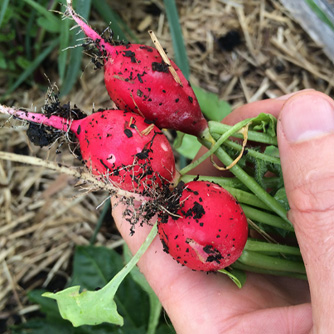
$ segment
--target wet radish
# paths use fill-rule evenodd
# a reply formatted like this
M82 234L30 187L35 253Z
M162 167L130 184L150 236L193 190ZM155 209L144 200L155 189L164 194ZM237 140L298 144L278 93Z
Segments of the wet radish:
M196 97L189 83L175 63L171 61L171 64L180 80L176 80L169 70L171 65L166 64L157 50L149 46L137 44L114 45L105 40L81 19L74 11L69 0L68 1L68 12L97 47L104 65L106 88L111 98L120 109L138 113L154 122L160 128L166 128L173 129L198 136L202 136L208 132L208 125L201 111Z
M169 184L175 177L175 162L171 147L165 135L153 124L148 124L146 120L139 115L119 110L110 110L100 111L78 120L70 120L58 116L33 113L0 106L0 112L12 115L20 119L39 124L66 132L70 131L77 137L83 161L93 174L101 178L107 179L124 190L141 193L145 193L148 189L153 190L164 184Z
M248 227L247 220L240 206L234 198L223 188L213 183L204 181L193 181L184 185L177 200L170 204L170 212L174 207L178 208L171 214L160 217L158 227L159 235L164 247L164 250L180 263L194 270L211 271L216 271L224 268L230 265L239 258L244 248L248 234Z

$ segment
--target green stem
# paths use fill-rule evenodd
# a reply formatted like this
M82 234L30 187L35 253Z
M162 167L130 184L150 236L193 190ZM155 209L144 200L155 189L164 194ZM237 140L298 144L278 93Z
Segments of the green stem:
M201 176L189 175L185 175L180 178L180 180L186 183L194 180L195 179L201 181L207 181L212 182L218 184L231 193L233 197L235 197L238 202L250 205L259 208L266 210L271 210L271 208L269 207L253 194L251 193L237 188L244 186L237 178L220 177L208 176Z
M202 175L198 175L186 174L188 175L184 175L178 180L185 182L185 183L193 181L195 178L196 180L209 181L218 184L225 188L226 187L234 188L242 190L244 190L248 189L238 178L234 177L223 177ZM266 189L268 188L272 188L277 187L277 184L282 180L278 177L266 177L263 179L263 183ZM268 206L267 208L271 210Z
M288 272L300 274L306 274L305 266L304 266L303 262L292 261L278 257L266 255L251 251L244 250L241 256L239 257L238 262L256 268L265 270L274 271Z
M259 252L270 252L283 254L290 255L301 256L300 249L297 247L279 244L275 244L257 240L249 239L247 241L244 249L248 251Z
M255 179L248 175L241 167L236 164L230 170L242 183L270 208L287 223L292 227L291 223L287 217L287 212L285 208L274 198L267 193L265 189L264 189L257 183ZM227 166L231 164L234 160L220 147L216 150L215 154L221 162L223 162ZM204 140L201 141L203 145L209 148L212 144Z
M180 180L186 183L194 180L195 178L200 181L207 181L212 182L218 184L231 193L233 197L235 197L238 202L244 204L270 211L274 211L272 209L256 196L251 193L238 188L242 187L244 185L236 178L205 176L185 175L180 178ZM273 224L268 224L278 227L282 227L282 223L289 231L292 230L290 224L286 224L286 222L280 218L276 216L267 214L262 211L258 211L250 210L253 208L247 207L246 208L252 217L248 217L257 221L267 223L268 219L273 219Z
M247 119L240 122L233 126L221 136L220 137L214 144L211 142L206 139L208 138L198 138L198 139L201 143L206 142L207 144L206 146L209 150L198 159L194 161L180 171L180 175L182 175L186 174L191 170L200 164L209 157L215 153L215 152L222 144L225 141L236 132L243 128L245 126L250 123L251 119Z
M247 148L247 155L251 156L257 159L260 159L267 162L281 165L281 162L279 158L268 155L249 148ZM242 149L242 145L230 140L226 140L224 143L225 146L232 148L235 150L240 152ZM213 138L217 139L218 137L218 135L214 134L212 134Z
M252 141L273 145L277 146L277 138L268 135L260 132L249 130L248 131L248 139ZM230 131L234 126L227 125L219 122L213 121L209 121L208 124L209 124L209 128L211 133L216 133L220 135L227 133L225 132L230 132ZM239 138L243 138L242 134L238 133L233 133L235 134L230 134L234 137Z
M244 264L238 261L237 261L230 266L233 269L243 270L249 272L272 275L277 276L281 276L306 280L307 280L307 278L306 274L301 274L289 272L272 270L269 270L258 268Z
M213 182L222 186L223 187L230 187L237 188L244 187L244 186L238 179L234 177L229 177L205 176L199 175L201 176L188 174L182 176L179 181L182 181L186 183L193 181L194 179L202 181L208 181Z
M123 267L121 271L119 271L109 283L105 286L103 288L106 294L108 294L109 285L112 290L116 289L115 288L115 281L119 281L119 286L124 279L136 265L153 241L157 234L157 223L155 223L150 232L147 236L145 240L142 244L138 251L136 253L127 264Z
M249 206L244 204L241 204L241 206L246 216L246 217L259 223L265 224L271 226L293 232L295 230L294 229L291 223L284 220L280 217L255 208Z
M232 195L239 203L246 204L259 208L270 211L271 209L257 197L251 193L242 190L229 187L224 187L227 191L231 193Z

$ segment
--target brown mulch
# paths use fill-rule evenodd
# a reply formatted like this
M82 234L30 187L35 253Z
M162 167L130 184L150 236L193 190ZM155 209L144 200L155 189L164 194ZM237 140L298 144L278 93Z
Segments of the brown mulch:
M326 56L322 50L294 20L278 1L262 0L236 1L212 0L178 0L177 4L191 68L191 82L217 94L234 108L253 101L276 97L306 88L313 88L334 97L334 65ZM72 257L75 245L88 245L100 216L107 194L101 191L93 192L76 185L77 180L70 176L41 167L0 159L0 320L7 320L8 324L13 323L13 316L19 316L22 321L37 307L28 303L26 296L27 291L35 288L48 287L54 282L60 281L65 282L69 277ZM136 32L140 40L152 46L147 30L152 29L158 37L160 42L168 51L168 56L173 57L172 44L166 16L161 10L163 0L112 1L113 7ZM0 115L0 124L6 124L0 127L0 151L11 152L27 156L33 156L73 166L79 165L66 145L59 142L47 148L36 147L29 143L25 131L27 127L16 121L5 122L8 117ZM84 110L112 106L111 102L104 88L102 71L96 72L86 56L82 65L85 70L72 93L64 101L70 100ZM17 91L13 100L17 106L39 111L40 106L44 104L45 92L41 92L37 86L28 91ZM115 229L109 214L97 236L96 244L114 248L122 242ZM104 28L95 13L90 23L100 31Z

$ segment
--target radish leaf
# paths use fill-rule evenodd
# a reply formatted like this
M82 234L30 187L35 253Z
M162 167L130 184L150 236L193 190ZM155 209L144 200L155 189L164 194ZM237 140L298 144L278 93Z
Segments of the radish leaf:
M80 286L73 286L56 293L45 292L43 296L56 300L62 317L70 321L75 327L83 325L96 325L105 322L112 323L118 325L123 325L124 321L122 316L117 311L117 306L114 300L115 295L120 285L129 272L134 268L139 260L156 236L157 230L155 225L138 251L121 271L106 285L101 289L97 291L84 291L80 292Z
M237 269L230 267L225 268L227 269L222 269L218 271L228 276L237 286L238 288L242 288L242 287L246 281L246 273L242 270Z

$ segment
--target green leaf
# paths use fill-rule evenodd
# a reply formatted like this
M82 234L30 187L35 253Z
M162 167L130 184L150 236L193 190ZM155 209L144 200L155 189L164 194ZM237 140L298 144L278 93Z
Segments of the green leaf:
M16 64L20 67L25 70L25 69L29 68L30 65L31 67L31 62L26 58L22 56L18 56L16 59Z
M34 290L33 290L28 293L28 298L30 302L37 304L40 306L40 311L46 314L47 318L54 318L61 319L59 313L57 306L52 300L45 298L41 295L47 291L43 290L38 289Z
M175 0L164 0L165 7L170 30L171 34L174 52L174 58L175 62L181 70L184 76L189 80L190 74L190 69L186 50L184 42L183 36L176 5Z
M284 206L287 211L290 209L290 208L287 197L286 192L284 187L283 187L279 189L274 196L274 198Z
M39 14L43 16L37 20L39 25L48 31L53 32L59 32L59 30L61 23L60 19L59 19L53 14L43 6L32 0L23 0L36 10Z
M269 146L267 146L264 151L265 154L270 156L278 158L280 157L279 152L279 150L277 146L271 145Z
M256 117L250 120L252 121L250 128L251 129L258 131L260 131L269 135L272 137L276 137L276 132L277 120L273 115L264 113L261 113Z
M44 333L53 334L60 334L58 333L67 334L73 334L73 332L71 324L64 321L50 321L41 318L31 319L27 323L23 323L19 325L11 328L10 334L46 334ZM84 334L82 331L80 334Z
M109 285L108 288L103 288L98 291L84 291L80 292L80 286L74 286L66 289L55 294L47 292L42 295L51 298L57 301L62 318L71 321L74 327L77 327L83 325L95 325L107 322L122 326L124 322L122 316L118 314L116 304L113 299L120 282L116 280L113 285Z
M201 147L202 146L197 139L197 137L191 135L178 132L177 131L177 136L175 141L174 142L174 147L176 151L185 157L189 159L193 160Z
M40 305L40 310L45 315L42 317L37 317L30 319L26 322L11 328L11 334L42 334L46 333L57 334L61 333L64 334L108 334L112 333L125 334L131 333L132 334L147 334L145 327L142 325L138 327L128 321L127 320L122 328L115 325L105 323L97 326L89 326L73 327L70 322L61 318L57 305L53 300L43 297L44 290L34 290L28 293L28 297L30 302ZM138 303L130 298L134 305L132 312L136 312L137 310ZM134 293L132 288L129 292L129 296ZM134 286L139 287L131 280L133 282ZM97 248L102 249L102 247L95 247ZM98 249L97 252L101 252ZM106 249L107 251L111 250Z
M234 268L232 266L225 269L218 270L218 272L219 272L226 275L236 284L238 288L242 288L242 287L246 281L246 273L242 270L241 270Z
M123 325L124 321L122 316L118 313L116 304L114 300L115 295L120 285L128 274L136 265L139 260L151 243L157 234L157 229L155 225L138 251L135 255L121 271L101 289L97 291L92 291L84 290L80 292L80 286L73 286L56 293L44 293L43 296L54 299L56 300L62 317L69 320L75 327L83 325L97 325L106 322L118 325Z
M103 247L81 246L76 249L74 257L73 269L71 285L80 285L82 289L93 290L99 289L108 283L122 268L124 264L123 258L118 252ZM125 317L125 325L128 323L135 327L139 327L146 324L146 320L148 317L148 297L129 276L125 278L118 290L115 297L115 301L118 307L120 314ZM140 308L136 307L140 304Z
M231 112L231 106L225 101L221 99L215 94L211 92L206 91L199 87L195 86L192 87L200 105L202 111L205 116L210 120L219 122Z
M49 32L55 33L59 33L60 29L60 21L55 21L57 22L52 21L50 22L48 18L44 17L40 17L36 19L38 25L44 29Z
M85 246L77 246L74 256L73 265L73 269L71 285L80 285L85 289L95 290L100 288L106 284L122 268L123 264L122 257L116 252L103 247Z

